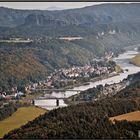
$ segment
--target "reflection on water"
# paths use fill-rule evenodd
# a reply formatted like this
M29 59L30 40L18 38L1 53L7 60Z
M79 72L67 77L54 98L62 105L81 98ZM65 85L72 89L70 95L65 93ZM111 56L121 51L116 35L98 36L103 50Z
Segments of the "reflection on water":
M55 109L59 107L56 106L56 100L52 99L48 99L50 100L36 100L35 103L36 105L46 109L49 110ZM60 107L68 106L66 104L65 106L63 99L60 99L59 101Z
M132 51L128 51L124 53L119 55L116 59L115 57L114 60L117 64L121 66L121 67L124 71L125 72L123 73L118 74L120 75L115 76L105 79L95 82L90 82L90 84L89 85L85 85L73 88L73 90L86 90L90 88L96 87L98 85L103 84L101 85L109 84L118 83L124 79L127 78L128 75L136 73L140 71L140 67L134 65L129 63L130 59L135 56L135 55L139 53L136 50ZM49 110L56 108L57 108L56 105L56 100L39 100L41 101L37 100L39 101L35 101L35 105L36 105L40 106ZM57 97L69 97L78 93L74 91L67 91L65 92L54 92L50 95ZM61 101L60 99L60 107L67 106L62 99ZM129 71L125 71L127 68L128 70Z

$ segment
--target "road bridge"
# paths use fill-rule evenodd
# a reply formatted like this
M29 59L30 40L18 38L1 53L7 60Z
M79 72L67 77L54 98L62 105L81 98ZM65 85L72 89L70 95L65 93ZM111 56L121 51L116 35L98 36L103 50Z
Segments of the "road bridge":
M81 92L83 90L79 90L67 89L33 89L30 91L52 91L61 92L72 91L77 92Z
M37 101L38 100L56 100L56 106L59 106L59 101L62 100L69 98L67 96L66 98L64 93L64 96L64 97L55 97L50 95L42 97L37 98L37 99L33 100L33 104L35 104L35 100ZM32 89L32 91L38 92L36 91L41 91L46 92L44 91L49 91L54 92L52 91L59 92L63 92L70 91L77 92L77 94L83 90L79 90L67 89Z
M41 98L38 98L34 100L57 100L58 98L58 100L62 99L63 100L68 98L66 97L45 97Z
M34 106L35 105L37 100L56 100L56 106L60 106L59 105L60 100L68 99L65 97L40 97L42 98L38 98L34 100L33 101Z

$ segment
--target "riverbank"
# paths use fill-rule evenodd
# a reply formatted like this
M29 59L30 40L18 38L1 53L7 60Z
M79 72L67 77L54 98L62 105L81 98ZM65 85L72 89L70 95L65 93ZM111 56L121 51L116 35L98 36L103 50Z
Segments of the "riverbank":
M88 82L84 82L77 84L76 84L72 86L68 86L63 89L61 89L59 90L65 91L69 89L72 89L76 87L82 86L86 85L84 86L89 85L90 85L90 82L96 82L100 80L104 80L104 79L108 78L119 75L119 73L112 73L110 74L102 75L102 76L89 79L89 81ZM120 71L119 70L119 72L120 72Z
M84 91L82 91L78 94L71 96L63 101L65 102L65 103L69 105L74 105L85 102L93 101L93 102L101 99L114 96L118 92L126 87L129 80L127 79L128 80L124 80L118 83L110 84L112 85L108 85L102 86L104 85L99 85L96 87L90 88Z

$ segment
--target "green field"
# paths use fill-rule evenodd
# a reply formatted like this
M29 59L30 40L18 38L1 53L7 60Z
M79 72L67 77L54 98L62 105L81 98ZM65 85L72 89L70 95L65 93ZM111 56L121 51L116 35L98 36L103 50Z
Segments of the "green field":
M140 66L140 54L136 55L136 56L132 58L131 63L133 63L135 65Z
M43 109L33 106L29 106L31 107L22 107L20 108L14 113L9 117L1 121L0 122L0 138L1 138L7 133L12 130L16 128L18 128L25 124L29 121L33 120L34 119L40 115L45 113L46 111L47 110Z

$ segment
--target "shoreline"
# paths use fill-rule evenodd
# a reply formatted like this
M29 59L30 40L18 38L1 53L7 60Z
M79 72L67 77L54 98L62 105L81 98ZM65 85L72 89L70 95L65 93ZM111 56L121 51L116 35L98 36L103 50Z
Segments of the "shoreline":
M76 88L82 86L90 85L90 81L92 83L97 82L101 80L102 80L115 76L119 75L121 72L117 72L119 73L113 73L102 75L98 77L88 79L90 80L86 82L81 83L83 82L79 83L73 85L67 86L63 88L59 88L58 90L60 91L56 91L54 92L59 93L61 91L66 92L68 90ZM49 91L51 92L46 94L52 94L53 92L54 91Z
M95 80L95 78L90 80L90 82L95 83L93 82L97 82L101 80L105 80L105 79L119 75L119 73L114 73L116 74L106 75L104 77L100 76L102 77L97 77ZM70 99L75 96L76 96L81 93L80 91L80 93L70 96L66 99L63 100L66 105L72 105L70 101L69 103L69 99ZM79 103L86 102L84 101L79 101ZM87 88L86 90L82 90L84 91L88 90ZM92 81L91 82L91 80L92 80ZM81 86L82 86L82 85L81 84ZM77 104L77 103L76 102L76 104Z
M68 87L57 89L59 90L61 90L64 91L62 90L66 91L70 89L71 89L82 86L86 85L90 85L90 82L94 83L95 82L106 79L107 78L108 78L119 75L119 73L115 73L113 74L109 74L103 75L99 77L92 78L87 82L85 82L77 84L70 86L66 86ZM56 90L55 92L57 92ZM58 90L58 92L59 92L59 91Z

